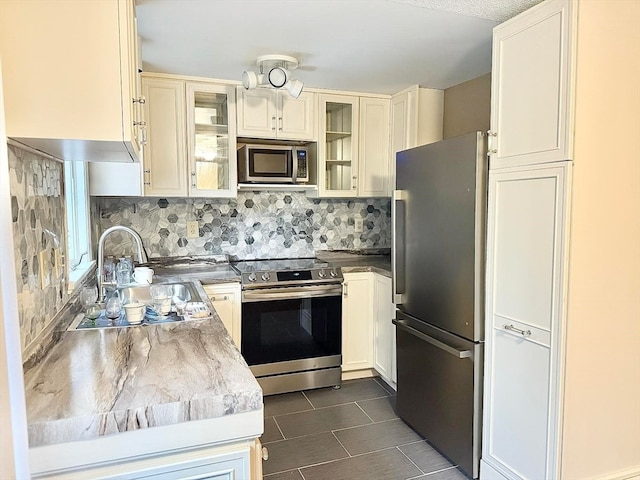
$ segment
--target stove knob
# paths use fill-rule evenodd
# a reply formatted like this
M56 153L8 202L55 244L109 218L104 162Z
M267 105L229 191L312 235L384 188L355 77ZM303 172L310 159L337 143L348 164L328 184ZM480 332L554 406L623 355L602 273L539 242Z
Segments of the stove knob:
M330 276L333 278L337 276L337 273L335 269L332 269L330 272Z
M257 279L257 277L255 273L250 273L248 277L248 280L251 282L255 282Z
M261 279L266 282L267 281L269 281L270 277L270 276L269 272L265 272L261 275Z
M325 278L326 276L326 274L324 270L320 270L318 273L318 277L321 278Z

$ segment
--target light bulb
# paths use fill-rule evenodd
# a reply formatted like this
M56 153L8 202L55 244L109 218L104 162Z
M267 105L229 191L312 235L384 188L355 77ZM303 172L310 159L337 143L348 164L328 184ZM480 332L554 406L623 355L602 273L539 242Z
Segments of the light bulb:
M285 87L288 92L292 97L297 99L300 95L303 89L304 85L303 81L297 80L291 80L293 81L288 81Z
M242 75L242 82L245 89L253 89L257 87L258 81L256 73L252 71L244 71Z
M280 88L284 86L287 82L288 74L287 70L282 67L274 67L269 71L268 76L268 80L271 85L276 88Z

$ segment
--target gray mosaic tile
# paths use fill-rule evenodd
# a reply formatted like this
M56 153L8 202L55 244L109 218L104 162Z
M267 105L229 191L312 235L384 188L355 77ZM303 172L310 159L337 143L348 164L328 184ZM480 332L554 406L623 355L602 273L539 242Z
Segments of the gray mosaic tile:
M54 247L66 252L65 216L65 201L63 193L63 164L10 145L8 149L9 171L14 248L21 343L23 351L33 342L67 301L65 274L58 277L52 273L50 285L42 289L40 279L40 266L38 254L47 248L52 256Z
M92 215L98 222L95 238L108 227L124 223L140 233L149 257L188 255L226 254L244 259L267 258L312 257L316 250L343 249L390 248L390 199L310 199L301 193L239 192L237 199L206 199L184 198L155 199L143 198L92 198ZM120 255L132 252L133 245L129 238L118 238L114 235L107 240L107 251ZM186 221L198 220L200 238L186 239ZM355 217L363 218L365 229L363 233L355 233Z

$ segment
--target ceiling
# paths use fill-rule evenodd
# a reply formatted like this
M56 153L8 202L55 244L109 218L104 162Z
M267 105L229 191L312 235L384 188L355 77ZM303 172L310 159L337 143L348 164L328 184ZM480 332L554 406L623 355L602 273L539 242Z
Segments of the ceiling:
M256 56L267 54L283 54L297 57L301 67L292 75L311 87L362 92L392 94L412 85L443 89L487 73L491 67L491 39L492 27L542 0L135 0L144 70L149 71L240 81L243 70L255 69Z

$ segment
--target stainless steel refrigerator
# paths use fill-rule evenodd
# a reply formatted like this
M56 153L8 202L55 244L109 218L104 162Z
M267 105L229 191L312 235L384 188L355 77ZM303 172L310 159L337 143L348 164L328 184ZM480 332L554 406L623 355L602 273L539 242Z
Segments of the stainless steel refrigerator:
M488 164L485 138L480 131L396 153L396 185L392 205L392 214L394 218L393 253L394 300L396 304L397 384L397 405L398 415L469 476L478 478L481 444L483 351L484 331L484 296L485 236Z

